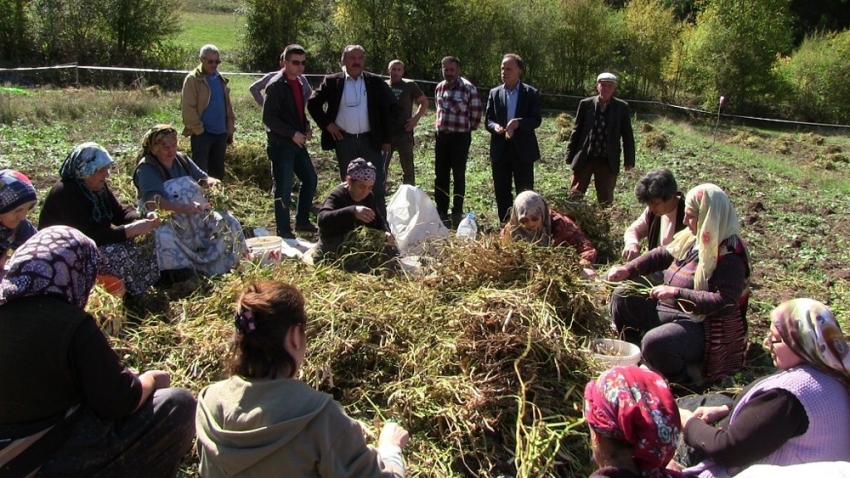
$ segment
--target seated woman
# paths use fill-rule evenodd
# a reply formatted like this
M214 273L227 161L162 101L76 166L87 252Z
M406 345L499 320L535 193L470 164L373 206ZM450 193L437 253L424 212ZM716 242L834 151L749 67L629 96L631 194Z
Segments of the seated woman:
M38 476L139 476L143 469L146 476L174 476L184 456L191 446L194 430L195 399L187 390L170 387L168 372L152 370L139 375L123 365L92 317L84 311L96 274L97 245L77 230L62 225L42 229L14 253L8 273L0 283L0 395L0 466L3 476L30 476L38 470Z
M580 258L580 263L585 269L586 274L593 275L592 268L597 256L597 251L576 223L568 217L548 208L546 201L538 193L531 191L525 191L516 196L509 220L502 230L502 241L519 240L525 240L541 246L552 246L569 245L575 248Z
M665 168L661 168L650 171L637 182L634 193L640 203L647 206L639 218L634 221L624 233L624 248L621 255L627 262L636 258L640 255L640 243L643 238L647 238L647 246L649 251L659 246L665 246L671 242L675 234L685 227L683 222L685 207L684 196L678 189L677 183L671 171ZM660 277L656 284L660 283Z
M15 170L6 169L0 171L0 280L5 272L5 266L10 250L16 249L37 232L35 227L26 219L27 214L34 208L37 202L36 190L25 175Z
M791 465L803 463L833 461L850 461L850 430L846 425L850 419L850 349L834 316L826 306L812 299L795 299L784 303L772 311L770 331L764 342L778 371L747 386L738 395L733 403L716 406L701 406L693 411L681 410L685 443L694 449L687 456L685 465L705 460L684 472L703 477L721 477L734 476L742 469L752 464ZM691 408L703 402L706 397L684 397L681 402L691 401Z
M96 242L100 252L98 259L98 274L117 277L122 280L127 292L132 296L141 295L152 285L158 281L160 275L151 235L147 235L161 224L153 212L143 218L134 208L121 205L107 184L114 161L107 151L97 144L89 142L77 145L64 161L59 170L61 180L54 184L46 196L39 218L39 229L57 225L65 225L79 230ZM145 239L140 242L133 238Z
M317 216L320 237L317 249L320 254L338 251L344 237L351 232L362 226L384 232L388 246L394 244L394 238L388 230L385 219L380 215L376 199L372 191L377 173L375 167L364 159L358 158L349 163L345 182L333 189L325 200Z
M247 250L241 226L235 218L225 211L211 211L202 188L217 187L219 181L208 176L187 156L177 152L177 131L166 123L153 126L145 135L133 178L138 194L140 211L171 211L175 213L155 234L158 263L161 271L179 275L178 271L194 270L207 275L217 275L227 273L237 264Z
M612 296L612 301L632 301L626 306L611 306L617 313L613 317L617 329L627 340L637 343L644 334L641 344L643 357L647 364L670 381L686 387L699 387L706 381L714 381L736 372L743 363L747 326L745 317L748 279L750 272L746 245L739 236L739 222L732 205L725 193L714 184L703 184L689 191L686 197L685 222L687 229L677 233L669 245L651 250L625 265L612 268L607 275L610 281L632 280L655 271L664 270L664 284L652 287L649 298Z
M674 478L683 477L681 473L665 469L675 452L681 428L679 413L672 393L663 378L651 371L634 366L617 366L602 373L598 379L587 383L584 394L586 420L589 426L594 460L599 468L590 478Z
M296 377L304 363L307 347L305 300L296 287L279 282L261 281L247 287L237 301L234 335L230 347L230 357L226 366L231 377L207 387L200 393L196 424L201 475L207 478L242 476L345 477L404 477L404 466L401 451L408 441L408 433L394 422L385 424L378 440L378 449L367 446L362 424L348 417L331 396L317 391Z

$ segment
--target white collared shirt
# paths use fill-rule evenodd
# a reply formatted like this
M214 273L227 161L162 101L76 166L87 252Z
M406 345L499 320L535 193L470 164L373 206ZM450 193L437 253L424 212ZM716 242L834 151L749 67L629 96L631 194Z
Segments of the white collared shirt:
M368 110L367 96L364 77L362 73L356 79L350 76L343 66L344 77L345 75L343 92L335 122L344 131L351 134L357 134L369 132L371 130L369 121Z

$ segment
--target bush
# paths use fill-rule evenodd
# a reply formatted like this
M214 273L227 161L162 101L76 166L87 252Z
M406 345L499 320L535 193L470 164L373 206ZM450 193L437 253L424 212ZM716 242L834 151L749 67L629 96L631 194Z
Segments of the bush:
M792 92L790 108L793 115L806 120L845 124L850 122L850 104L846 101L850 94L850 76L847 71L847 66L850 62L850 29L843 32L816 35L806 39L790 58L783 61L776 68L779 75L787 84Z

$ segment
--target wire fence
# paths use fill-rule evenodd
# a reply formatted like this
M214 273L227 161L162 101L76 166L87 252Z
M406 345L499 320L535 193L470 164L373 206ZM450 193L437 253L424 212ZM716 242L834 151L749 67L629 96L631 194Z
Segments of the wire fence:
M73 64L26 68L0 68L0 84L24 87L34 87L47 84L84 86L115 87L160 85L169 89L179 89L184 77L191 70L130 68L124 67L88 66ZM799 126L839 130L844 131L850 130L850 125L812 122L725 113L720 112L719 117L744 123L769 124L780 126ZM641 109L652 110L671 111L714 118L718 117L718 112L653 100L643 100L622 98ZM561 111L576 107L578 103L584 96L541 92L541 97L548 98L547 105L548 109ZM433 99L433 93L438 81L414 79L422 88L426 95ZM229 72L221 72L226 76L238 76L261 77L265 73ZM324 76L323 74L305 74L315 87ZM486 93L491 87L478 86L484 102Z

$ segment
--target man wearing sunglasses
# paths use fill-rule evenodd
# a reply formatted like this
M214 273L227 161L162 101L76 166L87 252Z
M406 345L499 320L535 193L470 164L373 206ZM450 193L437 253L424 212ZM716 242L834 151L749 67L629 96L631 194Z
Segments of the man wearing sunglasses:
M282 69L271 79L266 87L266 98L263 104L263 120L267 134L267 152L271 163L274 182L274 207L277 235L284 238L294 238L290 223L290 192L296 175L301 182L299 193L295 225L295 231L315 233L319 230L309 220L310 210L317 186L317 175L306 146L307 140L313 136L305 112L305 106L310 96L311 89L303 79L303 73L306 63L306 51L300 45L294 44L286 47L281 57Z
M232 143L235 130L235 119L227 80L218 71L218 66L221 62L219 49L211 43L200 48L200 64L185 77L182 93L182 113L184 128L182 135L190 137L192 156L195 163L210 176L219 179L224 178L224 164L227 145Z
M365 49L360 45L349 45L344 48L341 60L343 71L326 76L310 97L307 107L312 117L321 130L321 145L323 150L334 150L337 158L341 179L345 180L348 163L357 158L362 158L374 165L377 173L373 190L380 216L386 218L384 157L389 153L395 120L401 112L394 94L380 76L364 71L366 56Z

